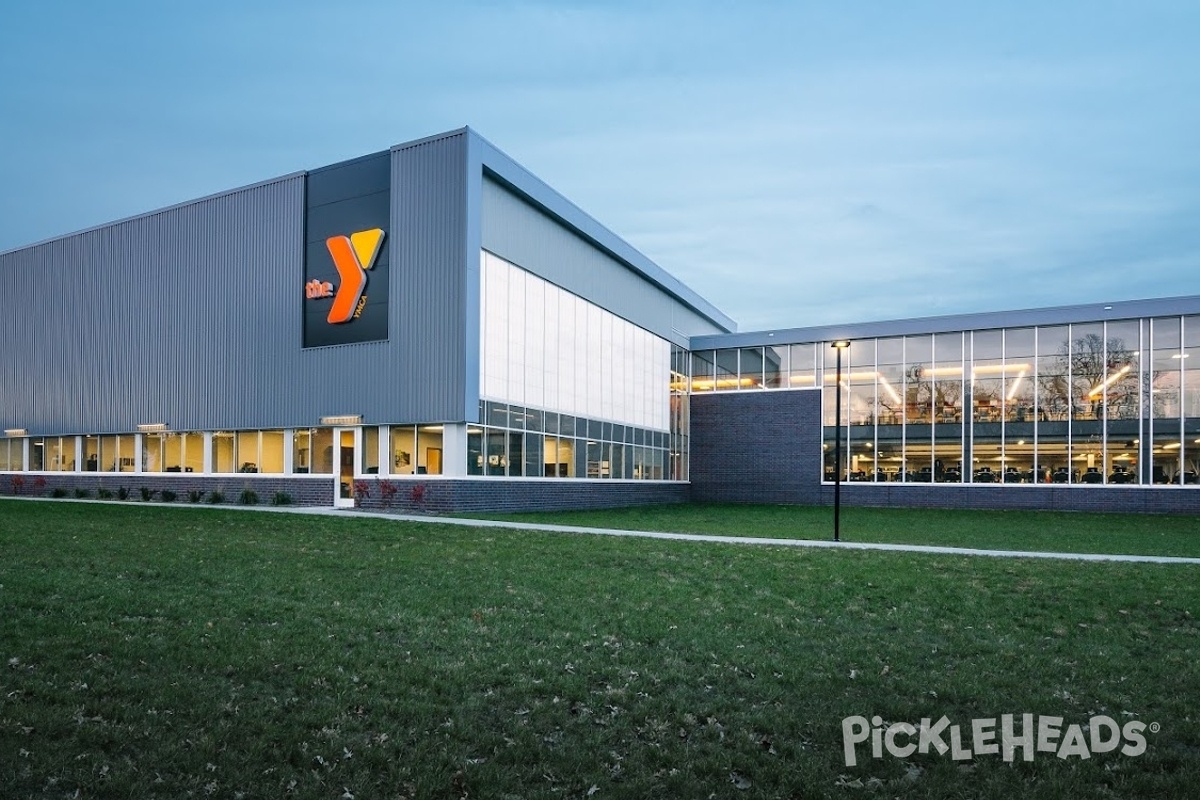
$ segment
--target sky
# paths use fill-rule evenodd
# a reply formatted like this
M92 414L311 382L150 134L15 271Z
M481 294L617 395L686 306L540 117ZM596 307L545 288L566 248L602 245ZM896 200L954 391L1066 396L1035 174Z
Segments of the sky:
M1006 2L508 2L107 2L9 0L0 36L0 252L227 189L385 149L392 145L468 125L735 320L742 331L1200 294L1200 3L1185 1Z

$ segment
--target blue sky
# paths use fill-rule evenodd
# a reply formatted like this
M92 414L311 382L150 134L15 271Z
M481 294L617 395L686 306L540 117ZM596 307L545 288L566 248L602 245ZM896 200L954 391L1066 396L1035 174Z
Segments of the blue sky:
M1190 2L670 2L320 2L17 2L6 6L0 46L0 251L240 185L352 157L467 124L737 320L745 330L1200 293L1200 3Z

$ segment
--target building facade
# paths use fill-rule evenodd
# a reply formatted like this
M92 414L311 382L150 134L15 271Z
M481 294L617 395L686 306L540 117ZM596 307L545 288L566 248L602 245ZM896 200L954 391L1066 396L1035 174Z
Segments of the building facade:
M1200 297L738 334L733 321L467 128L326 167L290 175L0 254L0 274L15 312L0 319L0 492L163 490L180 497L255 496L309 503L446 510L592 507L699 500L820 504L839 469L851 503L1196 510L1200 467ZM847 339L839 385L831 341ZM839 397L844 425L833 425Z

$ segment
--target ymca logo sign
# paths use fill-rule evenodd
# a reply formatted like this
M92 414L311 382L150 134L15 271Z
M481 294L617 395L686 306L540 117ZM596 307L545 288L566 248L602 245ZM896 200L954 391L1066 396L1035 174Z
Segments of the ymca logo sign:
M310 300L329 298L333 299L327 318L328 324L342 324L358 318L362 313L367 301L365 291L368 281L367 273L375 264L380 252L385 235L382 229L374 228L350 234L333 236L326 239L325 244L338 274L340 285L336 287L331 282L312 279L305 283L305 297Z

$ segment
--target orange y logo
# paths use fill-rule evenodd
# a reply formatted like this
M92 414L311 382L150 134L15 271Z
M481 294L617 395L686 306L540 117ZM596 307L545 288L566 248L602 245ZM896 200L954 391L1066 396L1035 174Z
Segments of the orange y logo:
M332 324L345 323L355 317L367 283L366 271L374 265L384 238L384 231L377 228L354 233L349 236L341 235L328 238L326 244L341 280L341 284L334 295L327 321Z

